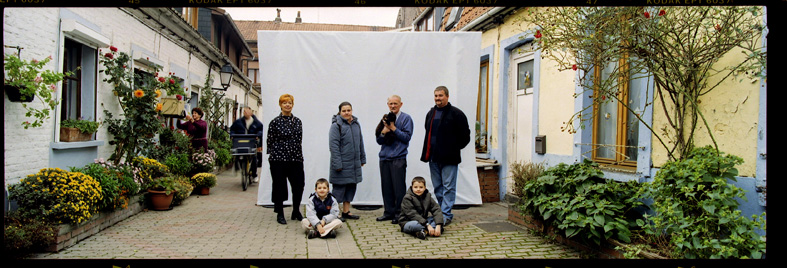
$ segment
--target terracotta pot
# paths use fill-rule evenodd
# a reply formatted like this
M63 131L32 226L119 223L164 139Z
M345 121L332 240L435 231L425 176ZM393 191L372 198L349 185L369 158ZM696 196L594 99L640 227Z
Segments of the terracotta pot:
M85 133L81 132L78 128L62 127L60 129L60 142L71 142L88 141L92 138L92 133Z
M28 94L24 95L20 94L20 92L19 87L10 85L4 85L4 90L10 102L32 102L35 96L34 94Z
M210 191L210 188L208 187L200 187L199 192L200 195L209 195Z
M150 190L149 188L148 192L150 197L151 209L154 210L169 210L173 200L174 196L174 190L168 196L165 191Z

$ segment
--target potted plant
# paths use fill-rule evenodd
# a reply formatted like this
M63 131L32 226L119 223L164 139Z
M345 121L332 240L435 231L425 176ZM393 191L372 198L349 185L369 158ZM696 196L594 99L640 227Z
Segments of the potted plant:
M47 63L52 60L51 56L39 61L35 59L28 61L20 59L17 55L9 54L4 55L4 69L6 72L4 78L4 91L11 102L19 102L27 111L24 116L36 118L33 122L26 121L22 123L25 129L29 127L39 127L43 122L49 118L50 111L54 109L58 103L54 94L57 88L57 83L63 80L66 75L72 75L73 72L61 73L50 70L41 71ZM44 108L38 108L33 105L27 105L37 96Z
M208 195L210 188L216 186L217 182L217 178L215 174L209 173L198 173L191 177L191 182L197 190L198 188L201 195Z
M175 178L167 176L154 179L149 183L147 189L150 199L151 209L156 210L169 210L171 206L174 197L175 187Z
M86 141L90 140L92 136L97 130L100 124L101 123L88 120L84 120L80 118L75 119L69 119L61 121L60 126L60 141L63 142Z

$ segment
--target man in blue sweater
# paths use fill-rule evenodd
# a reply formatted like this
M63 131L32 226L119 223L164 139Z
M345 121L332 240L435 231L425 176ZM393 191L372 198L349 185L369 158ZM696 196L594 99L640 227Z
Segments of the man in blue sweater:
M384 207L384 214L375 220L379 221L391 220L391 223L397 224L402 200L407 190L405 180L407 163L406 159L408 152L409 142L413 132L413 122L411 116L400 111L402 104L401 97L394 95L387 99L387 103L390 113L384 116L379 125L375 134L377 143L381 145L381 150L379 154L380 161L381 183Z

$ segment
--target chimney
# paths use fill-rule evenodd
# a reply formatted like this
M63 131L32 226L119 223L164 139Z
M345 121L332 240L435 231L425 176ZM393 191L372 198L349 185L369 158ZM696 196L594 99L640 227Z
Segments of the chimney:
M282 22L282 20L280 16L281 9L280 11L280 9L276 9L277 13L277 16L274 21L278 23Z
M297 14L297 16L295 20L295 23L301 23L302 21L301 17L300 16L300 11L298 11Z

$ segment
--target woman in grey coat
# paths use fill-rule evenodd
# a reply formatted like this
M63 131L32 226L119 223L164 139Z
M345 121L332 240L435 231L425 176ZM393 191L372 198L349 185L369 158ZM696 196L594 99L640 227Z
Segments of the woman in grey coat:
M333 187L332 195L336 198L338 203L343 203L342 212L342 220L351 219L358 219L359 217L350 213L350 205L355 195L357 183L362 182L362 175L361 168L366 162L366 158L360 126L357 117L352 115L352 105L348 102L342 102L339 106L339 113L333 117L333 121L329 133L330 165L329 179Z

